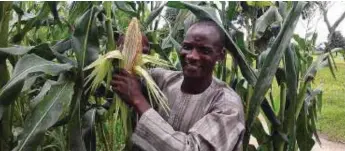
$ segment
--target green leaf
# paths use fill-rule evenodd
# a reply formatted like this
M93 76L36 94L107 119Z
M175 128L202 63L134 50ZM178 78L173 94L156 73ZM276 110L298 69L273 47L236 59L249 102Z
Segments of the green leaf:
M330 53L333 53L341 51L345 51L343 48L335 48L330 51L322 54L317 57L316 61L312 62L312 63L307 70L304 76L303 75L303 80L306 81L311 80L309 79L314 79L315 75L316 75L317 71L323 67L324 67L324 63L326 59L326 64L327 62L326 58L327 59L329 57Z
M237 31L235 35L235 41L237 45L240 49L241 50L242 50L245 57L247 57L245 58L249 60L257 58L258 55L253 53L254 52L250 52L247 48L245 41L244 33L240 31Z
M270 137L266 132L260 119L258 118L256 118L253 125L252 135L255 137L258 142L259 146L260 145L264 143L269 141Z
M48 4L52 14L55 20L59 20L59 16L57 8L57 6L59 2L55 1L50 1L46 3L48 3Z
M319 88L314 89L310 94L308 93L305 99L305 101L307 104L308 106L310 102L311 103L310 101L314 100L317 96L318 95L322 92L322 91L321 87L317 87Z
M44 84L40 90L40 91L30 102L30 107L33 108L42 100L43 100L44 97L50 89L52 85L56 84L57 83L56 81L48 80L44 83Z
M177 36L180 30L187 30L184 26L184 22L188 17L191 13L187 10L184 9L180 10L179 11L174 22L172 22L173 24L172 30L171 32L171 36L174 38L178 38L175 36Z
M317 107L320 114L322 110L322 104L323 106L322 99L323 101L322 97L323 99L322 95L323 97L323 92L320 92L317 96Z
M96 7L92 7L92 8L86 11L76 22L76 27L72 37L72 46L73 50L76 54L77 59L78 63L78 68L81 70L87 65L91 63L97 59L98 57L99 50L98 37L98 33L95 19L97 14L100 10Z
M172 29L170 24L168 20L166 20L169 28L169 34L166 38L165 37L162 41L161 47L163 50L169 48L173 46L178 52L181 48L181 46L173 37L173 35L172 37L174 31Z
M336 71L335 61L333 65L332 60L332 55L331 55L327 58L328 66L332 75L335 80L336 80L335 69Z
M273 2L269 1L247 1L247 3L249 6L256 7L261 7L262 8L272 6L274 5Z
M249 108L249 112L247 116L247 128L249 131L256 116L257 116L258 110L264 98L266 93L271 86L271 83L277 69L280 61L286 49L289 44L294 30L300 14L303 8L304 4L303 2L299 2L294 4L294 8L290 11L289 15L285 21L281 31L279 33L272 46L271 50L268 54L261 69L257 82L255 85L253 94L250 101Z
M282 1L278 1L279 8L278 9L279 12L281 16L285 19L288 14L288 4L287 3Z
M284 20L283 19L279 13L277 8L273 6L271 6L265 13L256 20L255 33L256 39L260 39L264 34L267 28L274 23L277 23L282 24L280 23Z
M92 108L85 113L82 118L83 123L82 128L83 137L86 148L87 151L95 151L96 149L96 130L95 126L96 122L95 120L96 118L96 114L97 110L94 108Z
M69 58L65 53L67 51L71 50L72 48L72 39L67 39L60 41L55 44L55 45L51 47L51 50L59 62L64 63L68 63L74 66L75 67L77 67L77 63L76 61Z
M19 141L18 146L13 151L29 151L36 150L38 146L44 139L42 139L47 129L51 127L59 118L62 113L64 107L67 107L72 98L73 90L74 83L70 81L67 81L59 84L53 85L48 93L44 98L34 109L32 115L28 117L25 122L24 127L23 133Z
M55 76L62 72L69 71L72 67L72 66L68 64L59 64L54 62L48 61L35 55L29 54L21 58L17 63L15 67L13 72L12 77L8 82L0 91L0 106L7 106L12 103L20 92L22 88L24 83L24 79L30 74L33 73L42 72L50 75ZM0 110L1 113L3 111L1 110ZM0 118L1 120L1 115Z
M97 16L101 10L97 6L93 6L85 12L76 22L76 28L74 33L72 37L72 47L74 52L75 52L78 64L78 75L75 95L70 107L70 118L71 122L68 123L68 127L69 145L68 145L70 150L85 150L85 146L82 140L81 127L80 114L82 114L81 111L85 106L89 95L84 95L83 90L84 80L85 76L84 75L83 68L88 65L94 61L98 58L99 49L98 38L98 32L96 22Z
M228 1L228 7L226 11L227 16L228 20L231 20L229 21L233 20L233 18L235 15L237 7L237 2L235 1Z
M42 76L44 74L40 73L36 73L38 74L33 75L28 78L26 78L21 92L28 91L33 84L35 83L36 79Z
M11 55L19 55L30 54L32 53L37 55L41 57L46 59L51 60L55 57L48 43L43 43L39 45L32 47L34 46L26 46L28 47L19 46L3 48L0 48L0 54L3 53Z
M69 12L68 18L68 22L72 24L76 21L77 18L83 14L92 6L92 2L88 2L84 1L84 2L79 1L75 1L74 3L73 1L71 8Z
M18 3L13 3L12 6L13 10L19 15L24 15L24 12L20 7Z
M273 126L277 126L281 125L281 122L280 121L276 116L274 112L268 102L267 99L263 99L265 100L261 103L261 108L267 118Z
M290 135L289 142L292 142L291 146L295 146L295 142L296 130L295 131L296 119L297 96L298 84L298 68L296 62L298 59L296 53L291 44L290 47L287 48L285 52L285 72L289 74L285 74L287 88L286 91L286 97L288 101L289 105L287 109L281 109L281 112L284 112L285 116L285 119L283 127L283 131L288 135Z
M117 7L119 9L122 11L126 12L127 13L133 17L137 17L138 14L137 13L129 4L126 3L128 2L122 1L115 1L114 3Z
M13 55L23 55L25 54L34 48L34 46L25 47L21 46L16 46L14 47L0 48L0 53L3 53Z
M51 49L57 51L55 52L63 53L71 49L72 49L72 40L68 38L69 39L66 39L59 41L53 46L52 47Z
M156 17L160 15L162 11L165 6L165 4L163 4L163 5L156 9L152 11L148 17L145 21L144 26L147 27L149 26Z
M18 33L12 37L12 41L13 43L17 43L21 41L24 37L26 33L35 27L35 25L48 18L50 9L48 3L49 2L44 2L44 3L42 7L36 16L32 19L28 20L28 21L25 25L23 29L21 29L19 33Z
M284 129L287 134L292 133L292 131L294 131L295 120L296 118L295 112L297 103L297 97L298 81L298 77L297 68L295 63L298 58L296 56L296 52L290 47L288 47L285 52L285 72L290 74L285 74L287 89L287 97L290 102L288 103L290 104L287 110L286 121L287 121L285 125L284 123Z
M300 49L305 51L307 48L306 44L305 39L301 38L299 35L295 34L293 37L294 39L298 44L298 46Z
M313 134L309 128L308 123L307 111L307 107L303 107L302 110L301 114L298 119L296 125L297 130L296 135L297 143L300 150L307 151L311 150L315 143L315 142L312 137Z

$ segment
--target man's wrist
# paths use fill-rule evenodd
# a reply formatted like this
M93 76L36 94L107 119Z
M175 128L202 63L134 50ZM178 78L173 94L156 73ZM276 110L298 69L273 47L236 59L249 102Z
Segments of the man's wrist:
M141 115L145 112L151 108L151 107L147 101L146 101L145 97L140 97L138 98L133 100L133 103L135 104L133 104L136 111L139 115Z

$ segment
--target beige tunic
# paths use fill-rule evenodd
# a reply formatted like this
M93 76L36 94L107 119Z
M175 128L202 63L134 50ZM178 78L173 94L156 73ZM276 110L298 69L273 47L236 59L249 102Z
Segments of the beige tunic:
M168 116L162 109L155 110L151 108L143 114L138 122L133 135L132 140L134 144L134 150L157 151L224 151L241 150L242 146L242 140L244 132L244 116L243 109L240 97L230 88L224 83L214 78L210 86L203 92L199 94L189 94L183 93L180 89L183 78L181 71L171 71L159 68L150 70L151 75L168 99L168 103L171 109Z

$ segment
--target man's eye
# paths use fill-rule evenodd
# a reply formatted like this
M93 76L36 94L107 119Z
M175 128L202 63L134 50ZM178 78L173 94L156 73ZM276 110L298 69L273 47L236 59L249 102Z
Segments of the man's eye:
M205 47L201 47L200 49L202 53L207 54L211 53L212 52L210 48Z
M191 46L187 45L183 45L182 48L186 50L191 50L193 48Z

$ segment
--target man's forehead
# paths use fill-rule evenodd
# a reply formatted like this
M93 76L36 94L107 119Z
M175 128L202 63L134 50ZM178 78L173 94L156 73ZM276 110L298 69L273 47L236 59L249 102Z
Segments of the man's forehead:
M208 40L216 43L220 42L220 35L219 31L217 31L216 27L210 25L200 24L193 24L188 30L186 34L185 40L189 39L200 38L204 40Z
M218 32L216 28L217 27L215 27L211 25L205 24L195 23L197 24L193 24L187 31L187 33L192 31L196 31L201 32L199 31L204 32L210 31L214 32L217 32L218 35Z

